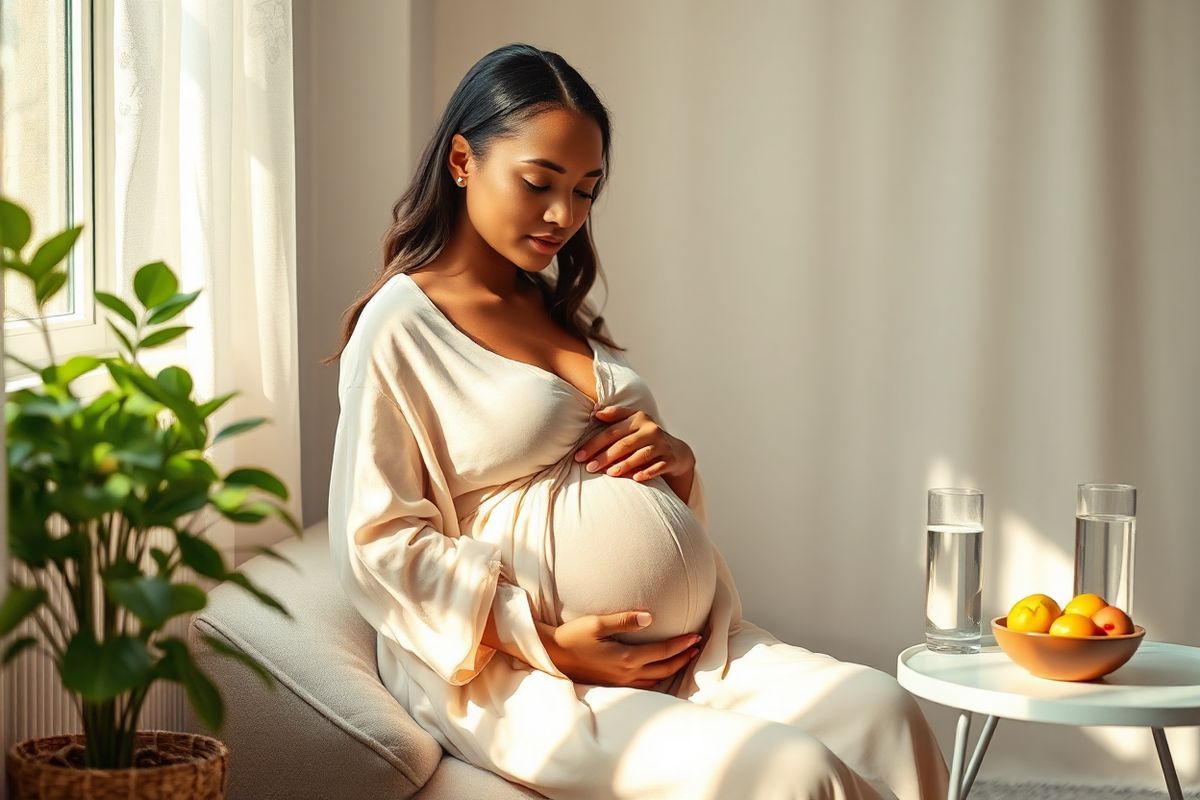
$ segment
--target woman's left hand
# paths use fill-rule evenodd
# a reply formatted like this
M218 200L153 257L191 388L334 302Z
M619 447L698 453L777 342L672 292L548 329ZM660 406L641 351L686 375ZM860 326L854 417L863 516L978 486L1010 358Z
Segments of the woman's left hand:
M591 473L605 470L610 477L628 476L640 482L659 476L685 475L695 466L695 455L687 443L669 434L644 412L621 406L607 406L596 411L594 415L597 420L610 424L580 447L575 456L576 461L592 459L586 467Z

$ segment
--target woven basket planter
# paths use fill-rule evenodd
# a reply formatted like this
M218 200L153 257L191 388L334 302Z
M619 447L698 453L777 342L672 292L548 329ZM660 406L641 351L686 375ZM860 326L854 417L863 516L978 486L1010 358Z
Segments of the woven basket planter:
M228 748L219 740L203 735L163 731L139 731L136 736L134 767L126 769L94 769L83 767L83 734L27 739L12 746L5 757L12 800L194 800L223 800L228 786Z

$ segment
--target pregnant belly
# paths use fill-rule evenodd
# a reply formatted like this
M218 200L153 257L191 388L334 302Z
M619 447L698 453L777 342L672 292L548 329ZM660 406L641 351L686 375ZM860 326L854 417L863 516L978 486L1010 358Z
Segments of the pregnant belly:
M714 556L708 536L685 503L679 499L660 476L641 483L630 478L588 473L581 464L572 463L552 507L553 578L563 623L584 615L649 609L654 621L645 629L618 634L614 638L627 643L661 640L687 632L702 632L712 605L716 579Z

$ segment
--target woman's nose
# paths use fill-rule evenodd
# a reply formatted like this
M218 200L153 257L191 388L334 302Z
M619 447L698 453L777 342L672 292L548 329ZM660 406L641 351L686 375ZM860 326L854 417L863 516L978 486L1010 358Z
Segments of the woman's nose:
M545 217L545 221L552 223L562 229L567 229L571 228L573 224L572 207L570 201L552 203Z

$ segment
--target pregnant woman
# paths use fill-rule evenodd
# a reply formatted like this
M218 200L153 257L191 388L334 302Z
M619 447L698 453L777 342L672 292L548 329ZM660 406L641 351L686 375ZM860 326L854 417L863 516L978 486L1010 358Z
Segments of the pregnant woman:
M397 700L450 754L553 798L878 798L884 786L902 800L945 796L949 776L937 742L915 701L885 672L785 643L743 617L737 589L725 561L708 536L705 491L691 447L667 430L652 393L585 299L599 271L588 223L590 210L608 177L610 132L607 112L587 83L558 55L525 45L507 45L475 63L454 92L407 191L394 207L379 278L347 313L339 370L340 404L329 498L330 545L336 570L355 607L378 632L378 673ZM556 260L556 280L541 275Z

